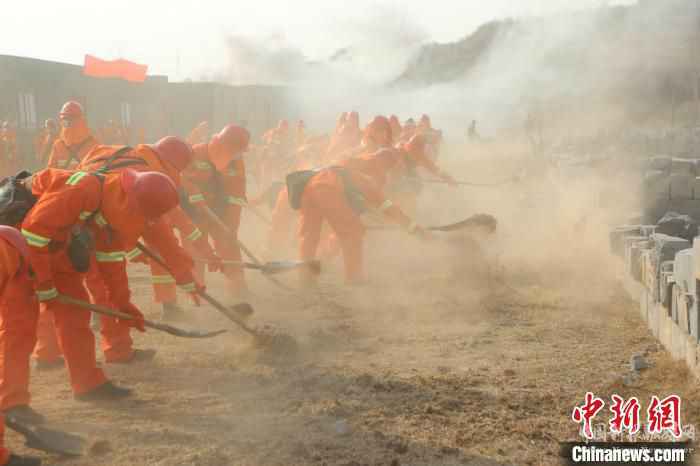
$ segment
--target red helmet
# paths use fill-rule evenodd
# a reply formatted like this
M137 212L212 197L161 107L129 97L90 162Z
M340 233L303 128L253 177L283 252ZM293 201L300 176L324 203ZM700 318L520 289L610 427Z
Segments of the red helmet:
M132 208L139 211L148 219L155 219L166 213L178 205L179 201L178 193L174 183L169 177L161 173L149 171L150 172L138 172L128 169L121 172L121 184L129 199Z
M175 136L166 136L155 143L152 147L162 160L167 162L173 166L179 171L183 171L191 162L194 155L191 146L183 140Z
M376 139L381 138L381 134L384 134L387 139L388 137L388 143L391 144L392 136L391 126L389 120L384 116L376 116L367 126L366 131L367 135L375 140L375 142L385 142L383 141L379 141Z
M430 118L427 114L423 114L420 119L419 125L426 128L431 128L431 122Z
M0 238L6 241L12 246L17 249L21 256L26 260L28 260L29 254L28 246L25 239L21 233L16 229L10 226L0 225Z
M84 114L82 105L75 101L67 101L63 106L59 114L60 118L70 119L74 119L81 118Z
M426 147L427 143L425 138L422 134L418 134L411 137L404 147L410 153L414 155L419 155L424 154Z
M245 151L248 147L250 139L250 134L246 129L235 125L231 124L224 127L220 132L215 135L212 139L216 139L223 149L229 152L236 153Z

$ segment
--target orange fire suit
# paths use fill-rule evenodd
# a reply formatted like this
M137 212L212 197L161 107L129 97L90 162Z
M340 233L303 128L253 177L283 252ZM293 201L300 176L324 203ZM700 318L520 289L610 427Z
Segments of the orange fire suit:
M4 417L0 414L0 464L5 465L9 461L11 453L4 445L4 434L5 428Z
M77 120L74 126L70 128L62 128L60 135L54 141L49 154L47 164L48 168L75 169L80 162L92 149L98 145L98 141L91 135L85 120L81 118ZM46 306L41 302L37 334L38 341L34 351L34 356L42 361L53 362L59 358L61 354L56 338L52 317L47 310ZM107 304L103 294L97 293L98 288L93 286L92 303L103 305Z
M158 264L151 260L150 263L155 302L176 302L176 283L191 288L193 263L191 255L213 263L218 260L204 235L182 210L177 207L164 216L162 220L171 227L169 231L162 230L169 238L151 245L164 259L179 280L177 280ZM127 167L139 171L154 171L162 173L170 177L178 188L181 183L180 173L171 165L161 160L157 153L148 145L139 145L130 151L123 153L112 162L110 171L119 171ZM124 147L118 146L99 146L84 159L78 169L93 170L103 168L108 162L108 158ZM128 252L128 259L133 260L142 254L139 249L135 249ZM176 228L180 234L183 245L181 248L171 229ZM174 250L161 250L166 246Z
M338 166L362 173L363 175L368 176L379 189L383 190L386 185L390 173L396 166L401 166L402 154L400 150L392 148L382 148L375 150L368 148L359 155L349 156L338 162ZM333 232L329 233L322 242L320 256L325 260L333 258L340 252L341 248L337 235Z
M18 251L6 241L0 239L0 297L1 301L0 310L0 409L4 410L18 405L29 404L30 398L28 389L29 383L29 358L34 341L37 311L35 298L29 274L28 264L25 264ZM10 452L4 445L4 418L0 414L0 464L4 464L9 460Z
M210 235L213 239L217 256L226 261L242 261L241 252L236 242L239 228L242 208L247 204L246 191L246 173L245 164L242 158L234 159L222 170L218 170L209 158L208 144L198 144L193 147L195 156L193 162L185 171L183 185L188 195L188 202L199 209L203 206L207 206L216 212L219 217L235 236L231 237L229 232L224 231L211 219L207 213L202 212L196 220L204 235ZM223 272L230 281L232 293L239 293L247 288L242 267L230 266L223 266Z
M73 128L63 128L59 137L54 143L49 155L48 168L73 169L79 164L83 157L95 147L99 142L92 136L83 119L78 119Z
M29 382L30 378L29 360L36 340L36 329L38 313L38 304L27 264L16 249L0 238L0 410L4 411L15 406L30 404ZM0 428L0 446L2 431Z
M347 195L348 182L353 185L357 195L362 197L364 204L382 213L397 223L411 230L416 229L410 219L395 205L385 199L380 188L368 177L355 170L331 167L322 170L310 179L305 187L301 196L299 231L298 229L300 260L311 260L315 258L321 236L321 229L324 221L327 221L338 238L343 253L346 283L355 283L363 280L363 244L365 229L359 214L352 205ZM302 272L307 280L311 278L308 272Z
M143 235L145 242L161 255L174 272L176 278L172 277L159 266L151 264L152 273L159 273L172 281L172 289L163 290L154 286L158 298L174 300L176 280L185 290L194 291L195 287L192 274L193 262L189 254L182 249L172 232L172 228L166 219L159 219L145 227ZM130 327L123 322L106 316L101 316L101 345L106 362L124 361L131 358L133 351L133 342L130 336ZM177 185L179 181L179 173L172 168L161 162L157 155L149 146L141 145L112 161L110 173L117 172L127 168L139 171L158 171L171 177ZM108 306L114 305L109 298L107 286L105 285L102 269L98 263L99 259L92 255L90 268L86 275L85 283L93 303ZM35 355L39 360L52 361L60 356L50 321L42 318L39 331L39 341ZM106 166L108 158L124 146L98 146L81 161L79 168L93 171ZM129 240L131 249L125 256L132 260L142 253L135 246L137 238ZM204 253L211 250L208 244L204 245L198 240L197 246ZM193 230L197 230L190 222L189 227ZM186 225L179 231L185 231Z
M74 173L56 169L46 169L35 174L31 181L31 190L37 201L22 222L22 232L29 244L31 265L36 277L35 288L39 301L45 303L45 313L53 318L59 345L65 357L73 390L77 394L88 392L107 381L104 373L96 366L94 337L89 326L90 313L62 303L55 299L58 292L80 299L89 300L83 284L82 275L75 271L67 255L67 247L72 227L81 224L100 208L102 196L102 185L96 177L79 172ZM118 280L115 273L112 280Z

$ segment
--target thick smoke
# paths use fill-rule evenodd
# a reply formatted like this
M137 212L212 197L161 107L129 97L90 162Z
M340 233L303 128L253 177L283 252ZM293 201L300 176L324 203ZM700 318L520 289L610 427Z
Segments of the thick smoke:
M375 113L397 113L403 119L428 112L441 128L462 133L472 118L479 120L481 130L487 133L506 127L521 127L527 115L534 111L546 114L551 121L567 121L571 127L565 131L593 131L633 118L648 118L665 108L663 102L686 101L693 97L694 87L693 77L700 54L700 39L698 33L698 4L693 0L645 1L629 6L606 6L542 17L504 20L486 24L460 41L444 44L431 43L426 32L400 12L389 8L375 10L363 19L338 23L333 36L345 38L348 44L324 59L312 60L280 38L254 39L238 36L228 37L228 66L220 79L235 84L277 84L290 88L289 118L303 117L310 127L324 131L340 112L353 109L360 111L365 120Z
M545 112L551 120L567 121L575 126L588 126L590 131L612 125L617 121L644 119L657 112L662 102L686 100L692 97L700 46L698 31L698 3L690 0L644 1L632 6L604 7L540 18L488 24L460 42L426 48L394 84L401 92L413 96L410 100L427 106L429 111L438 111L450 122L458 122L467 108L473 116L494 127L519 125L532 110ZM589 121L594 114L598 122Z

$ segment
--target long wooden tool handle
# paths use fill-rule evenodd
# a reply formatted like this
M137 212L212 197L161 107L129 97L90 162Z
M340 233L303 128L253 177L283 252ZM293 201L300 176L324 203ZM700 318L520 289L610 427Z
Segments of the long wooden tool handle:
M245 331L255 336L258 336L257 332L248 326L241 320L231 313L229 309L203 290L197 289L196 293L223 314L230 320L237 324ZM165 269L168 273L172 274L170 269L160 256L153 252L144 245L139 242L136 247L147 256L153 260L159 265Z
M234 236L232 231L223 222L213 210L209 206L204 206L204 209L213 221L225 232L235 240L238 246L249 259L257 266L264 266L263 262L256 257L238 238ZM280 288L289 291L294 291L270 275L265 274L266 278Z
M132 315L120 312L110 308L94 304L81 300L65 295L59 295L59 300L65 303L75 305L95 313L126 320L133 320L134 318ZM144 319L144 325L147 327L162 330L157 323Z
M246 204L246 208L250 211L259 219L264 223L269 226L272 224L271 220L269 219L259 211L256 207L249 204Z

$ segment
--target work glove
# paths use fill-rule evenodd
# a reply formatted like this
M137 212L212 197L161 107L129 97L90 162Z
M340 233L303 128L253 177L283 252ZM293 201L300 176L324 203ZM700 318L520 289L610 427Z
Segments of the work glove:
M412 224L409 228L409 233L416 236L422 240L430 240L434 238L433 234L420 225Z
M126 314L130 315L133 319L119 319L119 321L130 327L134 328L144 333L145 329L144 317L140 310L131 302L127 302L119 306L119 311Z
M53 281L46 281L35 285L35 291L39 302L46 303L50 301L54 301L58 296L58 292Z
M218 272L222 272L224 268L223 264L222 259L215 254L212 253L208 260L207 267L208 271L212 273Z
M451 175L442 172L441 176L442 180L446 182L450 187L457 187L458 185L456 181Z
M193 280L193 281L185 284L179 285L183 290L187 292L192 302L198 307L201 305L200 294L201 293L205 292L206 288L205 286L200 284Z

